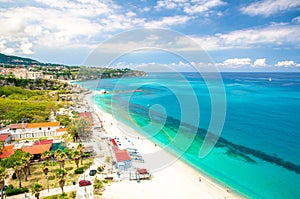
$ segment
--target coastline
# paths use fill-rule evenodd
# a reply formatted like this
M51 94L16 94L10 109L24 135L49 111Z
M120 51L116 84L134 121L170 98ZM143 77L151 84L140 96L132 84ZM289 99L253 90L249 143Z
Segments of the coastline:
M237 193L230 190L226 187L207 176L181 160L174 158L175 157L147 139L139 138L143 136L139 134L134 130L121 122L115 120L112 115L102 110L94 103L93 98L96 92L92 90L92 93L85 96L86 100L101 121L106 133L106 136L115 137L128 137L133 141L134 145L142 155L146 163L140 165L138 164L134 166L147 168L153 176L151 180L143 181L140 184L135 181L124 180L115 183L108 187L103 194L103 198L140 198L142 194L144 198L151 198L158 197L157 193L161 194L159 198L223 198L245 198ZM154 165L156 160L147 157L147 154L152 154L161 151L166 158L173 158L169 164L162 168L157 169ZM123 132L130 132L130 134L126 133L126 136Z

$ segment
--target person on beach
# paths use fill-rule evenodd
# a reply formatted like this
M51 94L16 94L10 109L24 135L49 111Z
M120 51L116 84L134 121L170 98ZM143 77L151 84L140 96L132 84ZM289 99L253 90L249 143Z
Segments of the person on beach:
M201 177L199 177L199 182L201 182Z
M229 187L227 185L226 190L226 192L229 193L230 191Z

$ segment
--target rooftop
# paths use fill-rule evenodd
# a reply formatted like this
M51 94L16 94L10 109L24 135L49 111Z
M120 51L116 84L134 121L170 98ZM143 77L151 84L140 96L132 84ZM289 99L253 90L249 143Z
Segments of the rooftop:
M22 150L29 153L33 155L36 154L41 154L45 151L50 151L50 149L52 145L53 144L45 144L41 145L33 145L30 147L22 148Z
M50 144L54 143L53 142L52 138L51 140L38 140L33 143L33 145L39 145Z
M79 117L85 117L92 118L92 116L91 112L80 112L79 115Z
M8 127L11 129L21 129L26 128L27 124L28 123L20 123L16 124L10 124Z
M51 127L60 126L60 122L46 122L44 123L32 123L27 125L27 128L36 128L47 127Z
M114 152L116 157L117 162L130 161L131 159L126 149L122 150L120 150L116 148L114 148Z
M55 132L67 132L68 128L59 128L55 130L57 131Z
M11 156L14 152L16 150L13 149L14 145L9 145L11 146L4 146L3 150L2 148L2 153L0 155L1 160L3 158L7 158Z

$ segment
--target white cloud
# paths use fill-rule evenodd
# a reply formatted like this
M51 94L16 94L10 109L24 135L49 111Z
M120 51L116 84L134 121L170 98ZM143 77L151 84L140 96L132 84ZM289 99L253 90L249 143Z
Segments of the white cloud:
M265 67L266 65L266 58L262 58L260 59L256 59L253 64L252 66L255 67Z
M100 2L96 0L83 0L70 2L65 0L36 0L37 4L32 4L32 6L5 8L0 8L0 39L8 41L7 45L18 53L24 54L33 53L36 46L43 47L58 48L87 47L94 47L94 43L99 41L99 37L105 38L106 36L119 30L123 30L144 24L144 19L137 18L134 12L125 12L117 5L110 1ZM33 44L32 48L25 50L20 48L25 40Z
M245 7L242 7L241 10L244 14L247 14L253 16L258 15L269 16L277 13L280 12L292 9L297 7L300 6L300 1L298 0L263 0L261 1L255 2Z
M300 41L300 25L276 24L271 25L263 28L251 29L239 30L233 31L227 34L215 34L214 36L194 37L192 38L196 41L206 50L216 50L234 48L250 48L264 46L268 45L273 47L274 46L278 47L288 45L299 45Z
M246 66L250 66L251 64L251 59L249 58L230 58L232 59L227 59L221 63L218 63L215 65L220 66L226 68L238 68Z
M159 28L169 26L177 25L186 23L190 18L191 17L185 16L173 16L171 17L164 17L160 20L156 20L148 22L145 23L145 27L148 28Z
M159 10L162 9L178 9L188 14L197 14L206 12L216 7L221 6L226 4L226 3L220 0L192 0L194 1L186 0L158 0L156 5L155 8Z
M14 53L14 49L12 48L8 48L7 46L7 42L4 40L0 40L0 52L6 54L10 54Z
M6 54L11 54L15 53L15 50L12 48L6 48L2 50L1 49L1 53Z
M275 66L280 67L289 67L296 66L300 65L298 64L293 61L290 61L286 60L284 61L280 61L276 63L278 64L275 64Z
M32 43L28 42L25 43L24 41L22 44L21 42L20 50L21 50L23 54L33 54L33 51L31 49L33 45Z
M202 13L207 11L213 8L219 6L227 4L225 3L220 0L209 0L207 1L197 1L197 3L193 5L185 5L184 10L185 12L189 14L193 14Z

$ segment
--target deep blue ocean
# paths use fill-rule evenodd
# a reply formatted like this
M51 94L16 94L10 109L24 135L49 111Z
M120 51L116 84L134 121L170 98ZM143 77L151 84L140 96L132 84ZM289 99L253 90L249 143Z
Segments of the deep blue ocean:
M184 135L193 137L193 141L185 151L181 159L196 169L205 173L212 178L249 198L260 198L285 199L300 198L300 73L221 73L221 79L216 80L214 75L204 77L197 73L151 73L144 77L94 80L76 83L84 87L95 90L105 89L111 93L104 95L97 95L94 100L97 105L103 110L114 114L116 118L131 126L157 144L163 146L168 145L180 130ZM199 151L212 119L212 111L219 111L213 102L224 103L226 107L226 115L221 135L213 149L205 158L199 158ZM175 153L182 150L180 142L170 144L171 150ZM217 90L220 86L224 88L224 95ZM156 132L151 132L151 126ZM155 128L160 125L163 128Z

